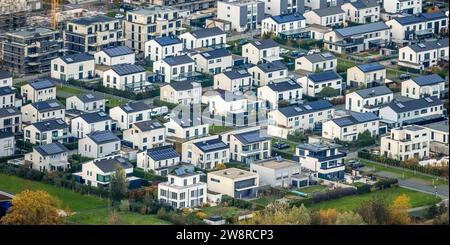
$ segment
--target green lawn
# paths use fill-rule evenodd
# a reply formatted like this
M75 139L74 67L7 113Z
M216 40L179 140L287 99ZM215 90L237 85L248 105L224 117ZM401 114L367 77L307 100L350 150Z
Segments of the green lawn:
M347 69L352 67L356 65L356 63L352 61L346 60L339 58L337 60L337 71L338 73L343 72L347 72Z
M392 173L399 175L399 178L403 178L405 179L412 178L421 179L426 181L431 185L437 184L438 185L448 185L448 181L447 180L439 179L437 181L432 177L421 173L416 171L416 173L415 174L413 170L406 169L404 170L387 166L387 167L383 165L373 163L369 161L362 159L358 159L361 163L365 164L366 167L375 168L375 172L382 171L384 171Z
M314 185L312 186L307 187L305 188L301 188L297 190L300 192L301 192L309 194L317 192L320 192L326 189L327 187L323 185Z
M119 99L115 97L107 96L109 97L106 97L107 102L108 100L108 106L113 107L120 106L126 104L127 101L123 99Z
M233 130L233 128L228 126L224 126L210 125L209 129L209 133L212 134L220 134L224 132L226 132L232 130Z
M222 216L224 218L229 218L234 217L239 213L240 209L236 207L229 207L216 206L212 207L208 207L202 208L202 211L208 215L208 217L210 217L216 215Z
M101 225L108 224L109 216L109 208L103 208L99 209L91 210L81 212L69 217L68 221L72 223L80 224L93 225ZM172 224L169 222L158 218L154 215L144 215L132 212L120 212L118 213L122 220L123 224L128 225L161 225Z
M333 208L341 211L356 210L360 206L362 202L369 200L374 196L379 195L384 198L389 204L393 202L398 196L402 194L406 194L410 199L412 208L430 205L435 204L441 201L441 198L428 194L407 189L399 187L394 187L383 190L359 195L349 196L333 200L321 202L322 203L308 205L309 208L316 209L328 209Z
M67 86L63 85L57 85L57 91L59 91L67 93L74 95L79 95L83 94L83 91L81 89Z
M284 196L282 194L278 194L276 195L272 195L264 196L258 199L250 201L258 205L260 205L266 207L268 204L273 203L278 199L280 199Z
M9 192L14 193L18 193L22 191L27 189L34 190L44 190L48 192L53 196L61 200L62 204L62 208L69 207L73 211L77 211L87 209L93 209L107 206L107 201L98 197L94 196L82 195L73 191L63 188L59 188L55 186L50 185L39 182L27 180L21 178L0 173L0 189Z

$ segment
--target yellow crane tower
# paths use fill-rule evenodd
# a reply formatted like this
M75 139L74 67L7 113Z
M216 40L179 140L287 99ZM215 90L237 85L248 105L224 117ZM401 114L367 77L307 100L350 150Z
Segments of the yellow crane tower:
M57 29L58 27L57 14L57 10L59 6L59 1L61 0L51 0L51 23L52 29Z

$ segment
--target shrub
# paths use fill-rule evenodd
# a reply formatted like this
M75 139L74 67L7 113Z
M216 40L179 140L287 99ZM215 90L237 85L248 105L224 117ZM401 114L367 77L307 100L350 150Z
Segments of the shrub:
M360 194L367 193L371 192L372 185L366 184L360 184L362 185L358 185L357 188L357 193Z
M205 213L200 211L201 212L197 212L196 215L198 219L202 220L207 218L209 216Z
M320 192L313 194L312 199L312 203L317 203L329 200L337 199L345 196L356 195L358 191L354 188L337 188L332 190L328 190L324 192Z
M397 185L398 183L398 179L392 178L387 178L385 179L381 179L377 182L374 185L375 188L379 189L383 189L390 188L394 185Z
M224 195L222 198L222 203L226 203L227 206L232 206L243 209L249 209L253 207L252 203L244 200L238 199L228 196Z
M130 211L130 204L129 200L121 200L119 207L119 210L123 212L127 212Z

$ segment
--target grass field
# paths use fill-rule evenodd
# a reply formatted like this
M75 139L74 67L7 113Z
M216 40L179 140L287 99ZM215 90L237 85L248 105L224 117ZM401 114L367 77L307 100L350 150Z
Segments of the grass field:
M71 223L93 225L97 225L108 224L109 214L109 208L100 208L102 209L97 209L86 211L81 212L72 216L67 220ZM171 223L167 221L159 219L154 215L144 215L136 213L128 212L120 212L118 213L124 225L166 225Z
M57 85L56 87L57 91L59 91L74 95L80 95L84 92L80 89L76 88L63 85Z
M378 195L385 199L389 204L393 202L399 195L406 194L410 199L411 204L412 208L430 205L435 204L441 201L441 198L428 194L407 189L399 187L396 187L383 190L359 195L349 196L333 200L321 202L322 203L308 205L308 208L315 209L315 210L322 209L328 209L333 208L341 211L356 210L360 206L362 202L370 200L374 196Z
M109 96L107 97L106 98L108 102L108 106L113 107L120 106L126 104L127 101L123 99L119 99L114 97Z
M210 217L216 215L222 216L224 218L230 218L236 216L240 210L236 207L229 207L215 206L213 207L208 207L202 208L202 211L208 215L208 217Z
M323 185L315 185L311 186L303 188L298 189L299 192L307 193L308 194L312 194L312 193L324 191L327 187Z
M229 131L233 129L232 127L224 126L211 125L209 128L209 133L212 134L219 134Z

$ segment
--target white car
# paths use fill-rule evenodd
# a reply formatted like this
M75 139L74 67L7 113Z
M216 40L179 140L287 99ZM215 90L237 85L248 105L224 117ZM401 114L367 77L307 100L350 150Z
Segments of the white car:
M316 53L320 53L320 49L311 49L313 50L309 50L307 53L307 55L311 55Z
M281 55L282 54L288 54L289 52L289 50L282 48L280 50Z

